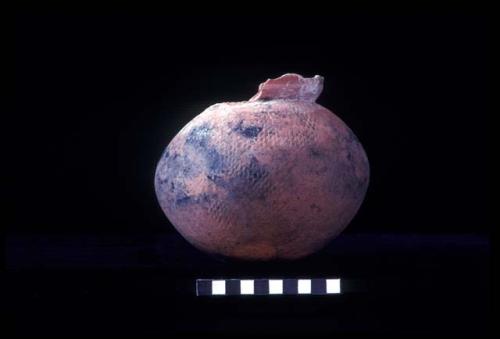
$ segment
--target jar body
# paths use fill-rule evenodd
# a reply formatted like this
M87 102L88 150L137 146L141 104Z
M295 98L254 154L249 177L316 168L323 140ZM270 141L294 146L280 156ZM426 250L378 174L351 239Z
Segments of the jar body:
M209 253L246 260L294 259L308 255L320 249L344 229L359 209L367 190L369 178L369 163L362 146L352 131L333 113L312 101L277 99L217 104L208 108L187 124L168 145L158 164L155 177L156 194L164 212L176 229L196 247Z

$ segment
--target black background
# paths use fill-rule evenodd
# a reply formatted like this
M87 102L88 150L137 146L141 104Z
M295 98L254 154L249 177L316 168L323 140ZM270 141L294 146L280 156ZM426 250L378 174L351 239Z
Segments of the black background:
M265 333L291 333L484 334L488 329L490 200L488 84L489 62L488 22L485 16L452 14L432 15L175 16L146 14L85 15L56 13L42 14L18 12L15 25L15 111L6 130L9 171L7 186L9 215L7 249L9 308L17 335L84 336L162 336L170 332ZM169 223L157 203L153 185L155 167L165 146L187 122L214 102L248 100L262 81L290 72L325 76L325 89L317 102L335 112L356 133L366 150L371 166L371 183L360 212L338 240L317 255L295 263L251 265L218 262L188 246ZM192 281L199 277L326 276L340 274L354 292L335 300L310 299L252 300L200 300L193 296Z

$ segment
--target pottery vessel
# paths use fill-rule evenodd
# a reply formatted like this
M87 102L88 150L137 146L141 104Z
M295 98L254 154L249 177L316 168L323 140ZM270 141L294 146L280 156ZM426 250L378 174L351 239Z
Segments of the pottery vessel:
M335 114L315 102L323 88L323 77L305 78L297 74L286 74L278 78L268 80L260 85L258 93L248 101L219 103L211 106L195 117L170 141L157 166L155 178L155 187L158 200L166 216L183 237L200 250L225 257L248 260L294 259L306 256L320 249L339 234L351 221L362 204L369 183L369 163L363 147L351 129Z

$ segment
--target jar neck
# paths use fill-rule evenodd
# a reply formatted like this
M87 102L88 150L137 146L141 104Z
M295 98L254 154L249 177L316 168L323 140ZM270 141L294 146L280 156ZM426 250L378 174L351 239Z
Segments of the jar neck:
M288 73L274 79L269 79L263 83L260 84L257 94L248 101L262 101L278 99L287 100L297 100L311 102L315 102L323 90L324 77L317 75L311 78L305 78L298 74Z

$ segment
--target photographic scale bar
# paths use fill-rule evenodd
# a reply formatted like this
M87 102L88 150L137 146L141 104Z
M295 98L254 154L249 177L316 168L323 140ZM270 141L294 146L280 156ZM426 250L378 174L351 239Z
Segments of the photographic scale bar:
M341 294L341 288L340 279L321 279L196 279L196 296L223 296L246 295L322 295Z

